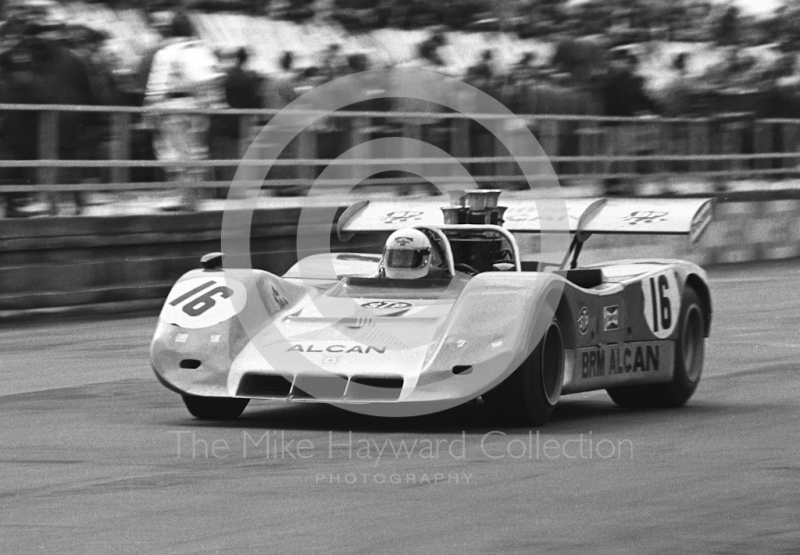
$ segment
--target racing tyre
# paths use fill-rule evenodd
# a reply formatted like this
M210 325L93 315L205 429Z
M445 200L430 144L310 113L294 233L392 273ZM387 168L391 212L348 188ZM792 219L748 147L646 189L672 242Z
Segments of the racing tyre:
M250 399L214 397L205 397L189 395L183 395L183 400L188 410L195 418L203 420L234 420L240 416L249 402Z
M705 327L706 318L701 300L693 288L686 285L681 302L680 326L676 342L674 375L671 382L657 385L611 388L607 391L612 400L621 407L675 407L684 405L693 394L699 384L704 362Z
M537 427L543 425L549 418L561 394L564 378L565 359L562 332L557 320L553 319L543 338L525 362L499 386L483 395L484 402L502 424Z

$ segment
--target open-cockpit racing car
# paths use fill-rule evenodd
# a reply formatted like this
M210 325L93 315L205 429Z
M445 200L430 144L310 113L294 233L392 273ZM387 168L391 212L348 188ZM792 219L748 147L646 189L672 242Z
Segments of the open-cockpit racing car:
M521 252L522 236L545 232L540 201L521 201L509 208L498 206L499 191L452 192L450 205L434 199L404 203L362 201L346 209L336 224L340 239L362 232L388 238L382 253L327 253L303 258L281 277L258 269L222 268L222 253L205 255L202 269L192 270L179 279L166 299L151 347L151 361L160 383L181 394L190 413L200 419L232 419L238 417L251 399L322 402L372 414L401 416L441 410L480 398L504 423L537 426L545 423L561 395L604 389L619 406L680 406L692 396L700 380L712 312L710 291L704 271L694 263L672 260L628 260L585 266L577 264L581 246L593 234L678 234L697 241L711 221L712 203L710 199L583 199L562 201L569 248L556 263L528 260Z

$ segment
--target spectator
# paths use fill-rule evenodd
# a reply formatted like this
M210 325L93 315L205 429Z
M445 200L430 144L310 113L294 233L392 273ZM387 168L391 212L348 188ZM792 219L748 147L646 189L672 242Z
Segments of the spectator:
M220 85L224 76L218 71L216 58L211 50L202 42L196 38L191 22L185 13L178 12L173 19L166 45L155 54L147 84L146 105L165 110L207 109L220 104L222 93ZM186 185L203 181L205 169L191 166L191 162L208 159L208 115L182 112L164 112L153 115L156 132L154 146L157 158L162 161L185 162L189 164L166 168L169 180L184 184L161 208L165 210L193 210L196 206L196 191Z
M692 79L688 74L687 65L689 58L689 53L683 52L675 56L672 66L674 73L669 81L658 91L659 103L662 110L666 115L674 117L685 116L691 113L692 107L692 97L696 90Z
M636 57L625 51L616 51L610 68L601 86L601 95L604 115L615 117L630 117L656 112L656 105L645 93L643 80L636 72ZM625 125L614 122L609 122L607 132L609 143L608 155L627 156L639 153L648 147L637 142L637 127L633 125ZM604 173L612 173L616 170L625 173L632 169L630 163L608 161ZM620 194L621 179L608 177L605 181L606 193L610 195Z
M512 67L509 77L510 81L515 83L527 81L529 79L537 77L537 71L534 66L535 58L535 54L532 52L525 52L518 62Z
M494 59L494 55L492 51L487 49L482 52L480 61L475 65L468 69L467 75L467 79L483 79L491 81L495 78Z
M290 51L286 51L279 57L279 66L282 72L270 76L270 78L263 81L264 87L264 91L263 96L266 108L278 109L282 108L294 100L297 96L294 85L297 79L297 74L293 66L294 60L294 54Z
M236 51L236 64L227 72L223 86L226 102L231 108L240 109L258 109L264 106L262 95L262 78L246 66L250 57L247 49L243 47ZM211 131L212 152L215 154L214 158L229 159L238 159L241 155L241 140L247 138L240 135L240 117L231 115L212 116ZM214 168L215 180L220 181L231 181L235 174L235 167L226 166Z
M261 96L261 78L253 71L246 67L249 59L249 54L246 48L242 47L237 50L236 55L236 65L227 74L224 85L225 95L226 101L231 108L259 108L263 106L263 100Z
M334 43L329 46L323 55L322 62L320 68L324 78L326 81L333 80L345 72L347 65L346 61L342 54L340 44Z

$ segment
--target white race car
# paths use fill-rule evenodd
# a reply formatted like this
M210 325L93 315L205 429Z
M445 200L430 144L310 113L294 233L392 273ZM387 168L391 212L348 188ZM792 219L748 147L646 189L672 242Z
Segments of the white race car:
M712 203L707 199L587 199L563 201L572 246L555 269L522 259L517 234L543 231L536 201L522 202L508 209L496 206L498 192L468 192L451 207L432 199L403 204L364 201L347 209L336 224L341 238L357 232L384 235L405 228L408 238L424 236L431 247L394 255L390 244L383 254L325 254L304 258L281 277L262 270L223 269L221 252L203 257L204 268L190 271L176 282L164 305L151 347L151 362L160 383L182 395L189 412L200 419L232 419L238 417L251 399L332 403L363 412L401 416L441 410L479 398L509 422L536 426L545 423L561 395L605 388L617 405L681 405L691 397L700 379L712 312L710 290L704 271L693 263L670 260L630 260L580 267L576 263L583 242L594 233L684 234L696 242L710 222ZM423 262L428 269L424 276L387 275L387 268L416 268Z

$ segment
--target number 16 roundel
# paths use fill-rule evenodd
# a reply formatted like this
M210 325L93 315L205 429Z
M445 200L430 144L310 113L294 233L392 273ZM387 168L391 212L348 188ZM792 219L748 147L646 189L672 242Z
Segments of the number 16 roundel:
M665 272L645 279L642 283L644 298L644 316L651 331L657 338L666 339L675 329L680 312L680 303L681 299L676 278L672 272Z
M229 278L219 277L204 277L190 279L176 283L169 295L161 312L161 319L185 328L195 329L209 327L231 318L240 312L245 305L247 295L245 286L240 282Z

